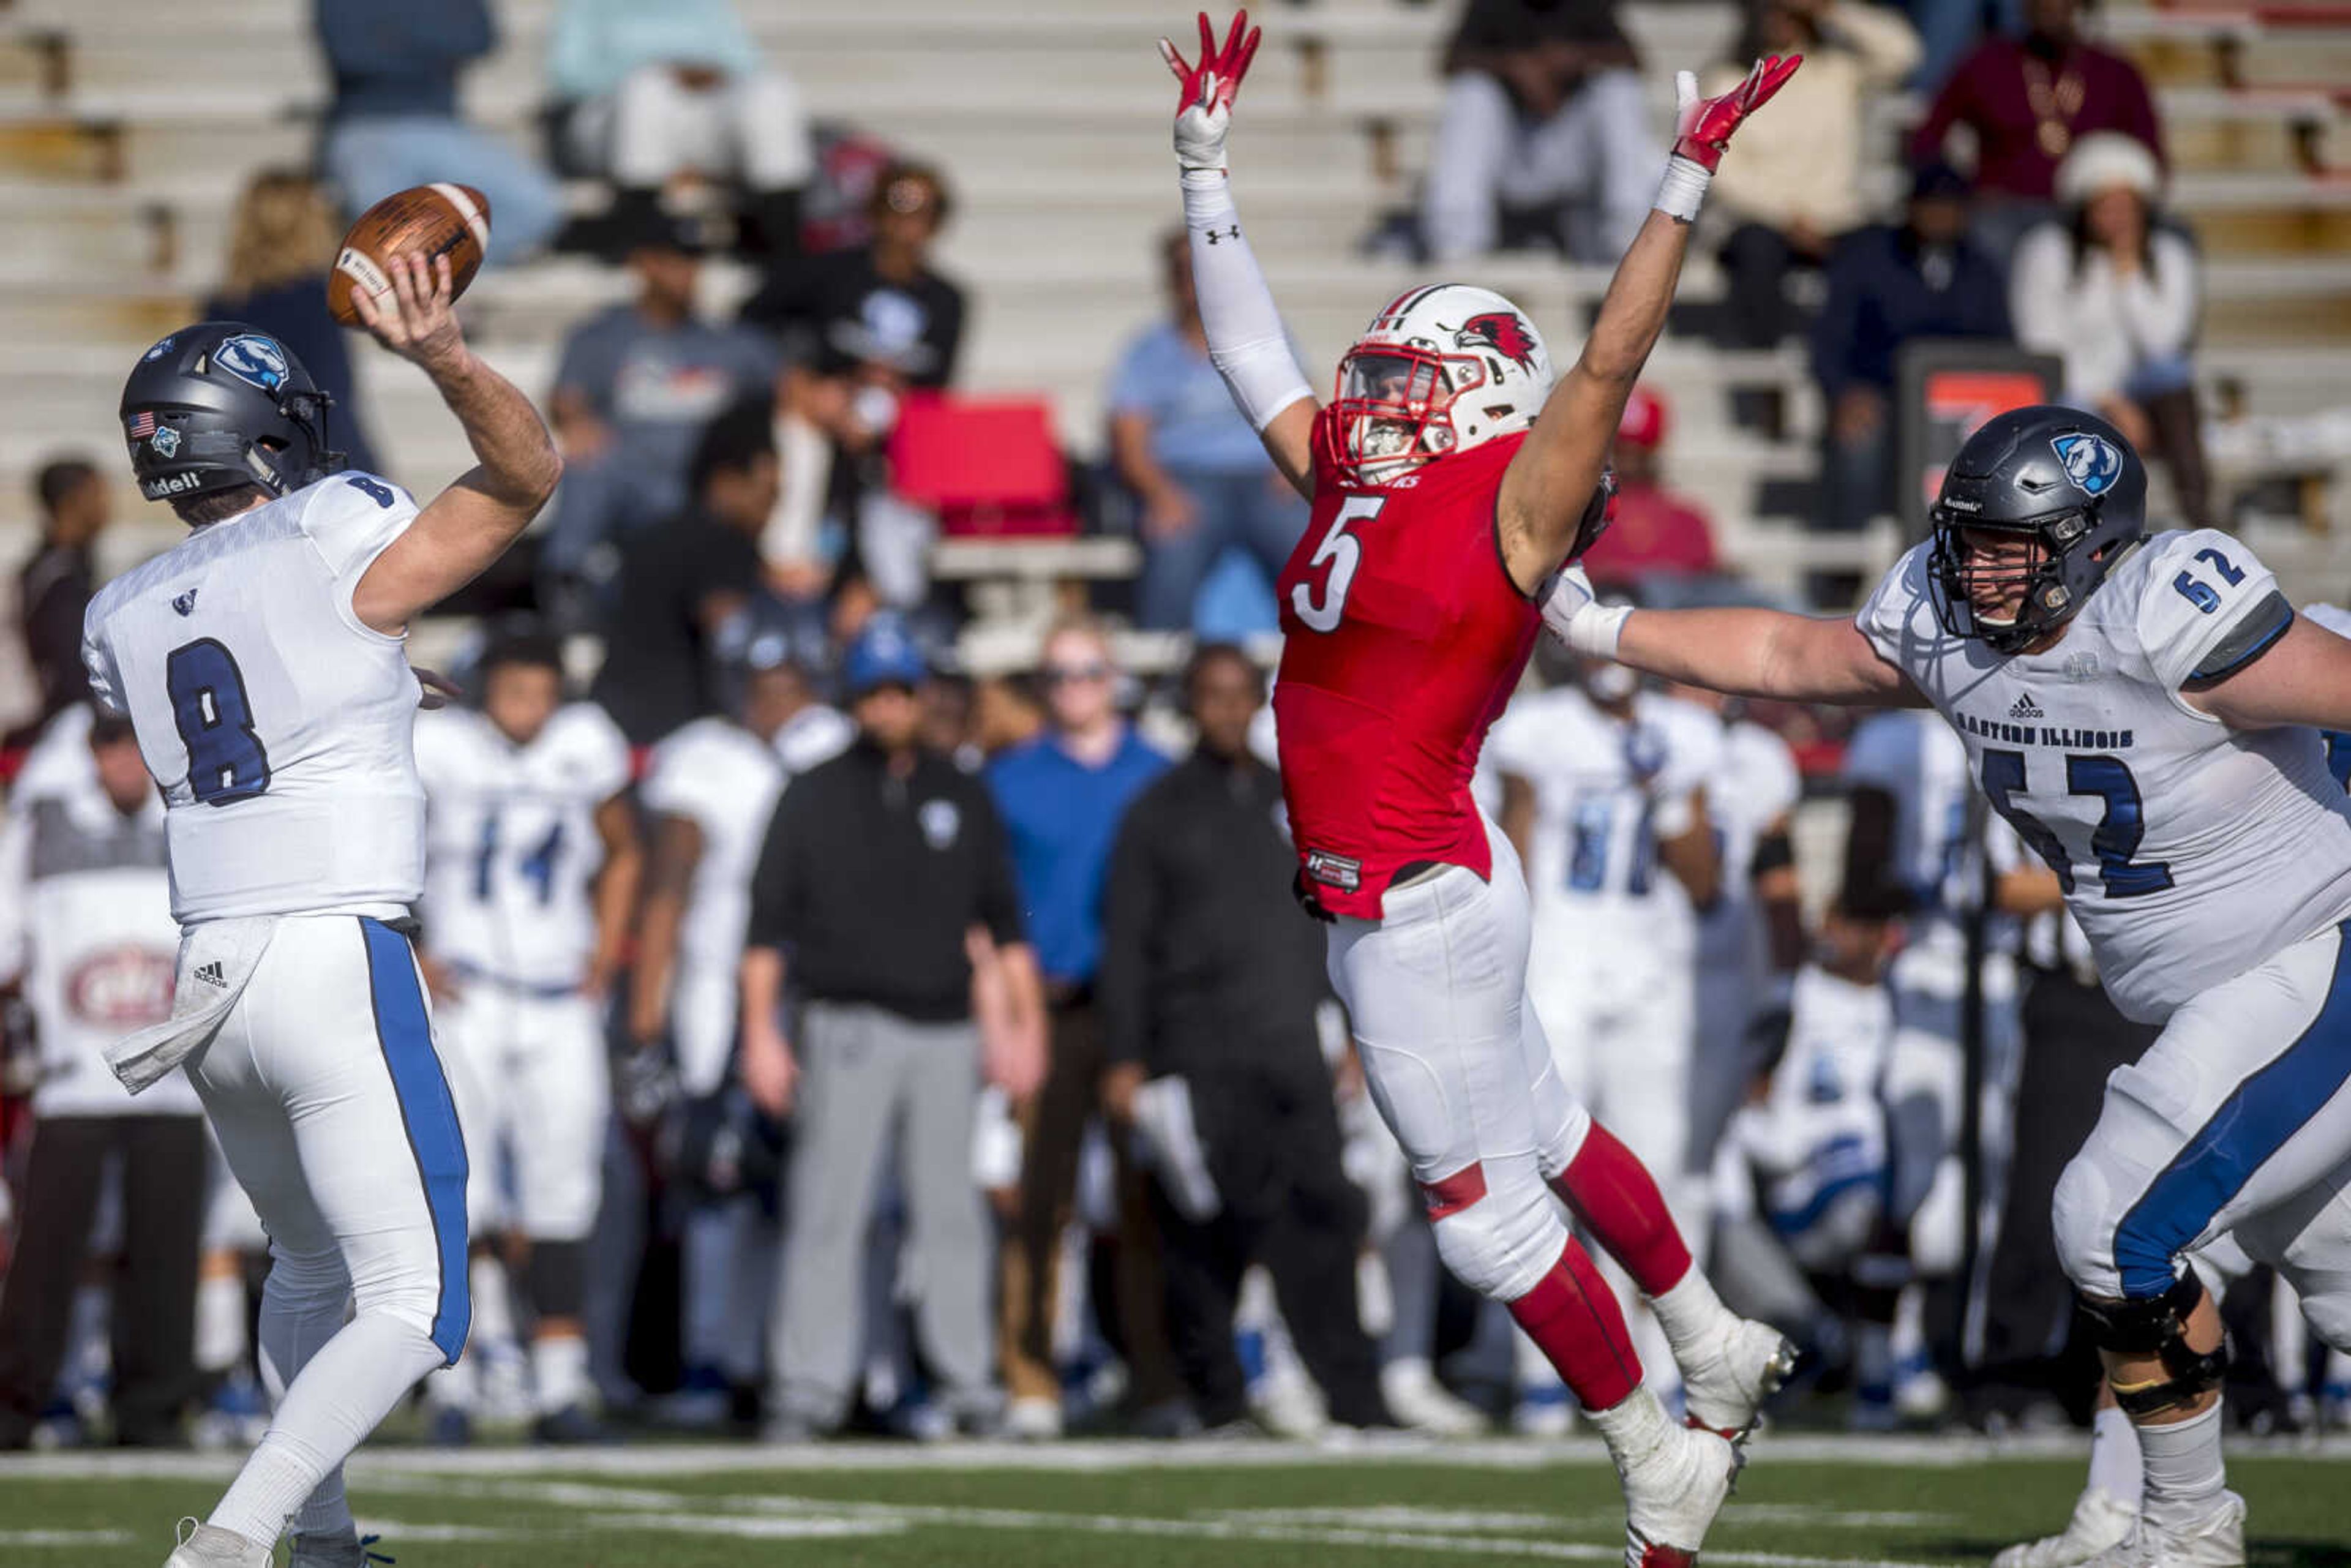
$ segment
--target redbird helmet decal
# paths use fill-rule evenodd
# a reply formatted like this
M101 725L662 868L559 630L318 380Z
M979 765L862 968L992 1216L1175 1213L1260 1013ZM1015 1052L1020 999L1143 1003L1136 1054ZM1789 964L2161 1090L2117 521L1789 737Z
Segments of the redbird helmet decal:
M1536 345L1522 318L1512 312L1491 312L1467 319L1456 333L1456 345L1464 349L1482 346L1492 350L1525 368L1531 369Z

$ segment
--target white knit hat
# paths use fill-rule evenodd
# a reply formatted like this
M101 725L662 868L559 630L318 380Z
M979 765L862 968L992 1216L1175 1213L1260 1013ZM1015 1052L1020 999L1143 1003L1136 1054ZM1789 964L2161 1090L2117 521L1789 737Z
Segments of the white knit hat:
M2125 131L2103 131L2083 135L2059 167L2053 183L2057 198L2067 204L2079 205L2105 190L2118 186L2130 189L2151 204L2161 199L2163 172L2153 152L2141 141Z

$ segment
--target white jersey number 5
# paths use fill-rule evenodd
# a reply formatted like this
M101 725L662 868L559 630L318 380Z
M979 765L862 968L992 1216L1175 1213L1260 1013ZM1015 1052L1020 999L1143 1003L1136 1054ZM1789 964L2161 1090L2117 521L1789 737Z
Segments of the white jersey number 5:
M1358 496L1346 498L1311 559L1310 567L1330 563L1319 604L1315 600L1311 582L1294 583L1290 595L1292 610L1309 629L1324 634L1335 629L1342 619L1345 600L1361 559L1362 542L1347 532L1350 523L1374 519L1385 506L1387 497Z

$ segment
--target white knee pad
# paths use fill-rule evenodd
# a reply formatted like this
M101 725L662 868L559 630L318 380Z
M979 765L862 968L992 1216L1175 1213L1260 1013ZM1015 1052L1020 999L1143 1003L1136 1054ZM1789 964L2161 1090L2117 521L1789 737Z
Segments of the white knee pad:
M1486 1192L1473 1201L1433 1221L1438 1253L1449 1273L1489 1300L1513 1301L1531 1291L1558 1261L1570 1239L1551 1194L1528 1161L1516 1159L1501 1166L1485 1165Z
M2302 1195L2299 1198L2241 1222L2233 1234L2246 1253L2275 1267L2298 1292L2303 1315L2313 1332L2332 1348L2351 1354L2351 1172L2343 1172L2326 1185Z
M2107 1177L2092 1157L2093 1149L2086 1149L2065 1166L2053 1196L2053 1228L2055 1249L2066 1276L2084 1295L2118 1299L2123 1293L2114 1258L2115 1228L2120 1218Z

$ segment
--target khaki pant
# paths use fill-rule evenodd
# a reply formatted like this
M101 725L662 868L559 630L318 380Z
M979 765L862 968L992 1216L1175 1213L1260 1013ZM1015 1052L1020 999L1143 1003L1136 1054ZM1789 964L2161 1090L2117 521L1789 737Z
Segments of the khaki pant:
M1052 1333L1059 1283L1060 1239L1071 1218L1085 1126L1095 1113L1104 1051L1098 1018L1090 1000L1056 1004L1051 1012L1050 1058L1045 1082L1025 1117L1026 1147L1019 1204L1002 1254L999 1355L1008 1393L1014 1398L1059 1399L1060 1383L1052 1360ZM1145 1177L1114 1142L1119 1233L1114 1272L1115 1311L1102 1313L1104 1333L1114 1335L1128 1365L1132 1406L1144 1410L1182 1396L1168 1346L1157 1240Z

